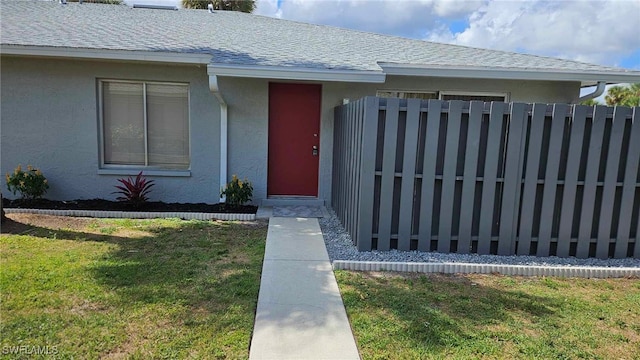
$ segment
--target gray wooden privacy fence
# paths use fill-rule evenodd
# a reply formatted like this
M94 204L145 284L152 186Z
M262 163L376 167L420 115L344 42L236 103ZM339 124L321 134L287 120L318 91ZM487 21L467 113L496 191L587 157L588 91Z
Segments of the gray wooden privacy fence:
M508 255L567 256L607 258L640 257L638 229L640 225L640 108L547 104L497 103L382 98L369 97L335 108L335 115L332 202L334 209L360 251L392 249Z

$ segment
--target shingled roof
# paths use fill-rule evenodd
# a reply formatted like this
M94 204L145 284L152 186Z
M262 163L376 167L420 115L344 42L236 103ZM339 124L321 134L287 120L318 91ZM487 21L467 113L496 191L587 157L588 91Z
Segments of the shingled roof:
M206 55L206 60L210 65L290 68L316 70L338 70L383 73L385 68L394 69L441 69L543 72L575 74L575 81L615 81L619 76L640 79L640 72L561 59L437 43L326 26L309 24L237 12L193 10L183 9L177 10L139 9L123 5L82 4L72 3L64 5L51 1L1 1L0 5L1 17L1 41L3 53L20 53L20 49L34 48L66 50L109 50L192 55Z

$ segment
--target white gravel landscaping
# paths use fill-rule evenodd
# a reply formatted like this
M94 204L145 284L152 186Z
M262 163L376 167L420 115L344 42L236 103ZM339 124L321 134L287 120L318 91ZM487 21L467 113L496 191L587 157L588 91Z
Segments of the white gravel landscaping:
M555 257L509 256L444 253L393 250L389 251L376 251L358 252L352 241L350 236L345 230L333 210L328 209L330 216L318 219L324 238L330 261L341 260L377 262L381 261L388 262L454 263L509 265L543 266L550 267L613 267L640 268L640 259L627 258L621 259L609 259L605 260L596 258L580 259L573 257L565 258Z

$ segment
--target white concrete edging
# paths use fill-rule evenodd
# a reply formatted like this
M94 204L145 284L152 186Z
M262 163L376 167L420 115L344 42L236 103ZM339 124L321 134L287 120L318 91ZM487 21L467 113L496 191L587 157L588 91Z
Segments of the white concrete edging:
M221 213L180 212L144 212L122 211L83 210L62 210L32 209L4 208L5 214L26 213L41 214L46 215L69 216L84 217L107 218L133 218L140 219L163 218L179 218L187 220L209 220L213 219L218 220L227 220L250 221L255 220L255 214Z
M567 266L561 267L543 266L489 264L463 263L428 263L404 262L358 261L334 260L333 265L333 270L374 271L384 271L430 273L443 273L447 274L462 273L472 273L485 274L498 273L504 275L533 276L573 277L580 278L608 278L631 277L640 277L640 268L620 267L579 267Z

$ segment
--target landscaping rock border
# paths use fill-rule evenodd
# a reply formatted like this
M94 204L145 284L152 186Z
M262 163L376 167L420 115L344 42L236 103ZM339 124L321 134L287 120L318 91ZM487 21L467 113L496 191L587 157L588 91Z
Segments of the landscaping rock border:
M640 259L629 258L617 259L599 259L595 258L579 259L574 257L566 258L555 257L509 256L405 251L392 250L388 251L373 251L359 252L353 244L351 238L342 225L333 210L328 209L328 216L319 219L327 251L335 269L363 271L388 271L434 273L498 273L506 275L536 276L579 277L640 277Z
M141 219L164 218L179 218L187 220L224 220L247 221L252 221L256 219L256 214L222 213L206 213L184 212L142 212L120 211L79 210L57 210L35 209L29 209L5 208L5 214L24 213L28 213L48 215L65 216L90 217L101 218L130 218Z
M374 271L390 271L401 272L458 274L461 273L495 274L523 276L547 276L571 278L609 278L632 277L640 277L640 268L585 267L559 267L516 265L508 265L461 263L427 263L355 261L334 260L333 265L333 270Z

